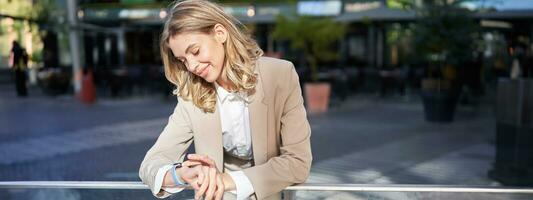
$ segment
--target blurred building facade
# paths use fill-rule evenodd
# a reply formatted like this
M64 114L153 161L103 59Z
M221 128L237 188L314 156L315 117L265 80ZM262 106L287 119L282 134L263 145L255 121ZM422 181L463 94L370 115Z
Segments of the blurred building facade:
M327 16L348 24L348 33L338 45L341 56L337 62L324 64L339 67L375 73L380 70L405 66L411 64L408 55L412 50L408 40L410 25L417 20L416 12L410 7L406 7L394 0L342 0L314 1L221 1L225 11L235 16L249 28L261 47L268 55L283 56L299 64L298 54L290 50L287 42L275 40L272 36L277 15L293 15ZM163 77L159 52L158 40L164 18L168 15L167 8L172 1L164 0L80 0L77 13L80 22L79 26L82 50L82 66L98 72L96 78L119 90L118 82L132 81L131 85L139 84ZM490 66L503 60L508 63L515 46L520 45L531 48L533 36L533 8L526 8L522 10L505 10L472 8L477 9L476 14L472 16L483 28L483 54ZM69 53L60 46L54 50L54 45L49 45L57 54L57 65L68 65ZM57 35L48 40L52 43L59 43L66 37L58 30ZM57 0L58 8L64 8L65 1ZM153 74L152 78L141 80L144 74ZM13 18L6 15L0 15L3 21ZM424 1L414 0L415 5L422 6ZM1 55L5 57L5 49ZM5 28L5 21L1 24Z
M417 18L415 10L404 6L393 0L366 0L362 1L354 0L330 0L328 1L294 1L290 2L278 1L271 3L264 1L241 2L237 1L222 1L225 11L235 16L250 28L259 44L269 55L281 55L294 61L298 62L297 54L293 54L286 43L273 39L271 34L275 26L276 16L280 14L288 15L292 14L318 16L329 16L349 25L348 33L339 46L341 57L338 62L328 65L355 67L370 69L385 69L408 65L409 61L407 55L411 50L409 43L404 36L409 33L409 27ZM100 67L161 65L158 50L158 38L163 19L167 14L167 7L170 1L143 0L85 0L80 2L79 16L81 21L89 26L83 32L83 39L85 47L85 65L90 66ZM533 26L531 22L533 18L533 8L522 10L498 10L473 8L478 10L474 17L483 28L484 39L488 48L483 49L484 55L488 57L499 55L498 51L506 51L517 42L531 45L531 38L533 38ZM412 1L418 6L423 5L424 1Z

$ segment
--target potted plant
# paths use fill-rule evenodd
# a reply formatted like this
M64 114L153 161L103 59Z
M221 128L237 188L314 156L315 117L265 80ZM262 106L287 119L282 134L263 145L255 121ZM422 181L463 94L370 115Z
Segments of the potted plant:
M318 67L318 63L335 60L338 56L338 52L333 49L336 42L344 36L346 29L345 25L334 21L330 18L324 17L296 16L288 16L279 15L276 21L276 26L272 36L275 38L290 41L292 49L301 52L305 62L304 66L308 67L311 82L304 85L304 91L307 109L311 113L318 113L327 112L331 87L329 83L323 82L319 82Z
M431 1L425 1L423 5L417 9L418 18L413 30L413 39L416 56L425 67L426 76L422 81L421 95L423 100L425 116L426 120L434 122L452 122L461 86L457 78L457 67L469 67L464 65L471 57L476 48L477 26L471 17L469 17L470 11L459 6L464 1L458 0L453 1L447 0L433 0Z

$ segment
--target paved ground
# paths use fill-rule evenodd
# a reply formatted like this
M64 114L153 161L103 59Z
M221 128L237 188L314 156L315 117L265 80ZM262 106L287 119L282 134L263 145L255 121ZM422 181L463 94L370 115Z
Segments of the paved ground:
M457 110L455 122L448 124L432 124L424 121L422 107L417 97L380 99L372 95L357 95L337 104L328 114L309 116L313 130L312 143L314 162L308 182L315 183L423 184L482 185L500 185L486 177L494 156L494 143L495 127L494 116L490 103L477 106L462 106ZM172 99L145 96L125 99L100 99L95 105L87 106L68 96L48 97L41 94L35 89L30 91L30 97L26 99L17 99L9 86L0 86L0 165L0 181L46 180L93 181L138 181L137 173L138 167L146 151L153 143L162 129L175 103ZM411 193L297 192L298 199L533 199L533 196L515 196L480 194ZM0 199L142 199L151 198L149 191L56 190L0 190ZM190 198L190 192L175 195L172 199Z

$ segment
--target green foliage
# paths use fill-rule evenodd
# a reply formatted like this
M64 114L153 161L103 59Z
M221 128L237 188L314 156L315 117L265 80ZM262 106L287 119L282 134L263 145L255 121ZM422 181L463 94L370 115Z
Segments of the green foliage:
M32 12L31 17L37 21L47 23L52 22L57 19L58 16L63 14L64 16L65 12L64 11L62 12L56 5L55 0L39 0L34 3L32 7Z
M337 41L343 37L346 31L346 25L334 21L330 18L318 18L306 16L294 16L290 17L279 15L276 20L276 26L272 36L277 39L281 39L290 41L292 49L302 51L308 64L311 69L311 77L313 81L318 81L318 71L317 66L319 61L330 61L338 58L338 51L334 50L333 46Z
M253 0L249 1L241 0L220 0L217 2L222 3L286 3L297 2L294 0Z
M126 4L135 4L152 3L155 1L153 0L122 0L119 2Z
M0 0L0 13L5 15L17 17L28 17L32 12L32 8L31 10L32 5L32 1L28 0L10 0L12 1L6 0Z
M414 0L387 0L387 4L389 8L396 8L409 9L413 9L415 6L416 1Z
M59 31L61 23L57 20L62 17L64 20L65 11L57 7L56 0L40 0L36 1L32 0L13 0L9 1L5 0L0 0L0 13L13 17L14 21L12 25L2 25L0 28L2 33L0 37L3 41L0 41L0 52L2 56L7 53L11 47L11 41L7 41L6 39L11 37L7 31L10 27L14 32L10 34L16 35L16 38L23 46L29 42L32 43L32 48L27 50L30 55L30 59L34 62L38 62L42 61L42 52L43 44L41 40L42 36L46 33L46 30L50 30ZM31 34L31 41L25 41L28 39L27 34ZM65 27L66 23L62 26Z
M431 1L425 1L425 3L418 11L419 18L413 29L413 45L415 49L416 56L422 59L422 61L429 62L439 66L449 65L456 66L461 64L471 57L472 53L475 49L478 30L478 26L470 16L470 11L459 6L464 0L448 1L450 0L433 0Z

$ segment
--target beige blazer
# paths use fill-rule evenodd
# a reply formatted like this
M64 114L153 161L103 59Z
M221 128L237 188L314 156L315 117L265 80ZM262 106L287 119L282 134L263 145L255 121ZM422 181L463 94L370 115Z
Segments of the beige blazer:
M303 183L308 177L312 160L310 141L311 130L307 118L297 74L292 63L288 61L272 58L262 57L257 61L255 70L258 75L258 81L254 93L249 96L250 102L249 106L254 166L242 170L252 184L257 199L264 199L278 193L288 186L299 183ZM191 102L178 98L178 102L166 126L155 143L147 153L140 167L139 175L142 181L152 189L157 172L162 166L183 161L186 150L194 140L196 153L208 155L215 161L218 170L224 171L224 163L221 123L218 109L213 113L205 113ZM169 195L164 191L155 191L158 197L163 198Z

